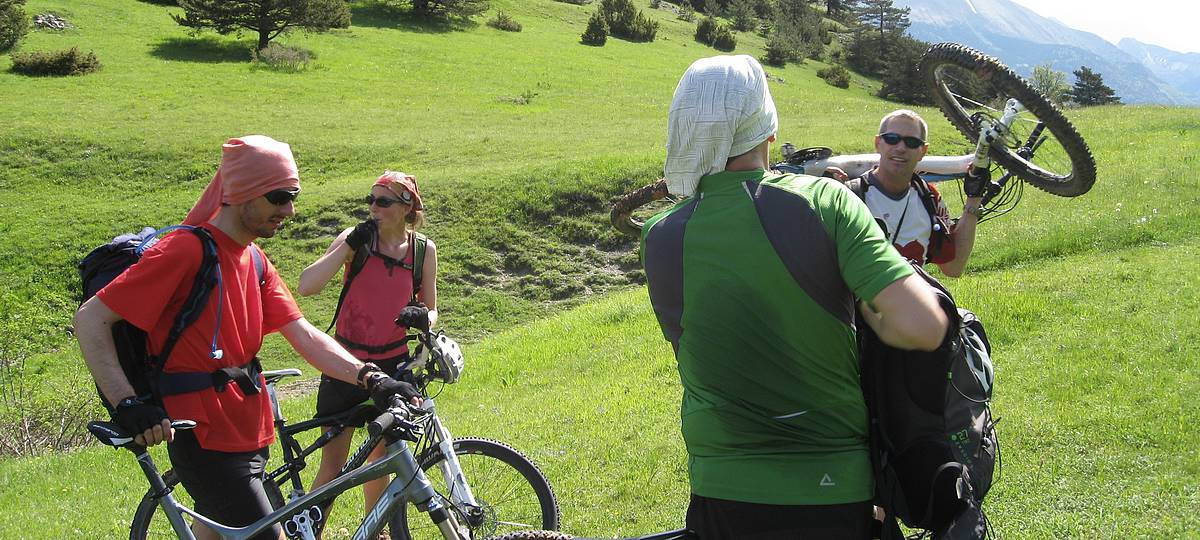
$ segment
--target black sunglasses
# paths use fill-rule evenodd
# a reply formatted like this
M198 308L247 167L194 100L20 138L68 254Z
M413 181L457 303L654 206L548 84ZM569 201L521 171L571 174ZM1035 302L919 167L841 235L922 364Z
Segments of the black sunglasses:
M368 195L365 199L366 204L370 205L374 204L382 208L387 208L396 203L407 203L399 199L384 197L377 197L373 195Z
M281 206L287 204L296 200L300 192L300 188L284 188L271 191L263 195L266 200L274 205Z
M888 145L895 145L903 141L906 147L913 149L919 148L925 144L923 140L919 138L911 136L902 136L896 133L889 132L877 135Z

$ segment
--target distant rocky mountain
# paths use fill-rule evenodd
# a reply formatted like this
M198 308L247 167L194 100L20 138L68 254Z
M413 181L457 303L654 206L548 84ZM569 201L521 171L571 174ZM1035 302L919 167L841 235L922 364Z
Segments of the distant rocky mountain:
M1034 66L1049 62L1053 68L1067 74L1068 82L1074 82L1071 72L1085 66L1102 75L1106 84L1113 88L1124 103L1147 103L1189 105L1200 105L1200 95L1194 86L1181 86L1175 81L1199 77L1194 57L1156 47L1148 55L1161 60L1164 71L1179 74L1175 79L1168 79L1143 63L1141 59L1091 33L1073 29L1056 20L1044 17L1010 0L895 0L895 5L911 8L909 33L919 39L931 42L958 42L998 58L1022 75L1029 76ZM1161 53L1185 56L1187 62Z
M1143 43L1135 39L1129 38L1123 38L1117 45L1122 50L1146 67L1159 78L1186 94L1194 102L1200 102L1200 53L1181 53L1157 46Z

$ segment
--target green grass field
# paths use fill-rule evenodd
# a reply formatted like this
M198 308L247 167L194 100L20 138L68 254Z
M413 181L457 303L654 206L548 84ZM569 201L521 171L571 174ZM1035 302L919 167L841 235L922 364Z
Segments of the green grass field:
M524 25L522 33L499 32L482 24L447 27L417 23L370 1L353 2L353 27L326 34L285 36L281 41L317 52L316 66L297 73L277 72L248 64L250 37L190 36L156 4L118 0L29 0L28 13L55 12L76 26L63 33L33 32L21 47L27 51L77 46L97 53L105 69L80 78L28 78L8 72L9 58L0 61L0 385L0 425L11 431L22 414L52 425L55 418L97 414L89 380L66 329L76 304L75 261L119 232L178 221L212 176L225 138L259 132L293 144L305 189L294 221L263 246L289 283L327 246L334 233L366 213L358 199L383 168L401 169L418 176L431 218L427 232L440 246L443 318L448 331L467 340L468 374L438 400L453 432L508 441L540 463L559 493L566 531L609 538L680 525L687 496L685 457L678 431L678 382L670 352L650 313L632 245L605 224L609 198L656 178L661 171L667 107L681 72L695 59L716 53L692 41L690 25L661 10L651 14L663 23L655 43L635 44L613 39L602 49L577 43L593 7L543 0L492 2ZM986 505L997 532L1003 538L1200 538L1200 456L1196 451L1200 362L1197 297L1197 180L1190 172L1200 155L1200 109L1118 106L1068 111L1098 159L1097 186L1085 196L1063 200L1028 188L1017 212L982 226L967 277L949 283L961 303L982 315L997 351L997 403L1005 467ZM125 531L144 482L127 454L90 446L65 453L0 459L0 538L118 537ZM871 81L856 80L848 91L832 88L813 75L821 63L768 69L781 118L780 138L800 146L825 145L844 153L866 152L879 117L897 106L871 97ZM924 108L934 153L964 153L967 143L933 108ZM336 289L300 302L313 321L327 323L337 296ZM306 366L275 336L263 351L269 367ZM287 402L290 417L303 418L313 408L311 395ZM740 33L738 52L761 55L761 38ZM348 527L358 502L347 501L338 515ZM536 93L525 106L504 98Z

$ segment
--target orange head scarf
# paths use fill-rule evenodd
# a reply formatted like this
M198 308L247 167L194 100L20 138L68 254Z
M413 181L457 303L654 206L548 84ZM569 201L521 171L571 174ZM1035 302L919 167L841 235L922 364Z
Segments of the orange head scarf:
M261 135L251 135L228 140L223 146L222 160L219 169L205 191L184 220L184 224L196 226L205 223L214 217L222 204L236 205L245 203L276 189L299 188L298 170L289 145Z
M411 204L413 210L422 210L423 206L421 200L415 177L402 172L388 170L384 173L375 181L374 185L381 186L386 188L407 204Z

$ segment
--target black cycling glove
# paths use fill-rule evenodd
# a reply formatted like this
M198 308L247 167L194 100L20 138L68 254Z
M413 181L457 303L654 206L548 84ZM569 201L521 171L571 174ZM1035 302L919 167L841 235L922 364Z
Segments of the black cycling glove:
M394 398L399 397L408 405L412 397L421 396L420 392L411 384L399 381L387 376L380 371L375 374L371 374L366 377L366 385L374 403L381 410L391 407Z
M430 324L429 317L429 310L424 303L417 301L413 301L401 310L399 315L395 321L396 325L412 328L416 328L425 331L429 331Z
M963 181L963 189L966 196L972 198L983 197L991 178L990 170L986 167L975 167L971 167Z
M357 251L364 246L369 243L376 233L377 229L377 225L374 220L368 219L358 224L346 238L345 243L352 249Z
M152 428L168 418L164 410L157 405L144 403L136 398L127 398L119 403L113 412L113 419L132 436L141 435L147 430Z

